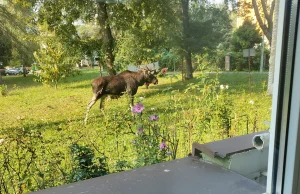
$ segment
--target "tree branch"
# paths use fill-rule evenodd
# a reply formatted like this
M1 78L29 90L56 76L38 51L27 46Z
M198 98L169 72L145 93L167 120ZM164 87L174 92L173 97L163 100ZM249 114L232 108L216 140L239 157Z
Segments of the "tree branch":
M259 24L259 25L264 33L264 34L267 38L270 43L271 43L272 38L271 35L271 34L268 28L264 23L262 20L262 19L259 12L256 0L252 0L252 4L255 14L257 20Z
M261 2L263 10L264 15L267 20L271 19L270 18L270 16L267 9L266 2L265 0L261 0ZM269 24L269 21L268 22Z
M271 18L272 20L273 16L275 5L275 0L273 0L271 4L270 13Z

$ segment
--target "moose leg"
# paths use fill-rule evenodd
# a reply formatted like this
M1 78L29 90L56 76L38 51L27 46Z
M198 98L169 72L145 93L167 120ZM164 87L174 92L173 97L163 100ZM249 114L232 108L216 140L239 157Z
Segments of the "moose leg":
M98 94L94 94L91 101L90 102L87 107L86 116L84 121L85 125L87 124L88 116L89 112L91 108L96 102L99 98L99 95Z
M130 104L131 110L133 110L134 102L134 96L131 96L130 94Z
M104 105L103 107L106 96L105 95L101 97L100 100L100 105L99 107L102 111L104 109Z

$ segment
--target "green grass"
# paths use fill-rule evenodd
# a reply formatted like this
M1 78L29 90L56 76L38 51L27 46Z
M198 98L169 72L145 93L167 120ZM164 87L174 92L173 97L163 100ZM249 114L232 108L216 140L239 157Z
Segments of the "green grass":
M82 70L80 75L70 78L59 84L58 89L42 85L33 81L33 74L26 77L18 76L7 76L3 78L8 87L8 96L1 97L0 126L0 139L5 139L11 143L7 145L9 149L18 148L12 142L20 141L38 148L36 161L38 165L30 170L35 177L38 171L44 173L43 176L55 181L49 181L42 187L37 187L37 183L26 190L35 190L67 183L65 176L59 169L63 169L66 174L70 174L72 169L70 146L74 143L87 146L93 149L98 156L104 155L108 157L108 164L111 172L115 172L115 165L117 161L126 161L133 162L136 155L132 141L135 137L137 121L132 117L129 107L129 103L126 96L116 100L106 100L104 113L99 110L99 101L91 110L88 125L84 126L83 122L87 105L92 98L91 81L99 76L97 70ZM229 90L220 91L219 85L214 89L218 92L204 98L203 90L196 90L186 91L189 84L199 84L199 78L187 81L181 81L181 75L159 77L159 85L150 85L149 89L141 86L135 98L135 102L141 101L145 108L143 115L145 120L150 114L157 114L161 119L156 123L162 134L168 134L179 139L177 158L185 157L191 150L191 146L194 141L201 143L213 141L233 136L264 130L268 128L263 122L270 119L271 97L266 94L266 88L267 74L251 73L251 94L250 91L247 73L237 73L222 73L218 74L219 84L229 85ZM226 118L230 117L230 127L228 134L224 133L221 114L229 114ZM38 139L31 139L30 133L39 133ZM53 160L58 157L62 159L53 167ZM230 113L226 113L227 108L231 108ZM55 168L50 172L44 169ZM142 102L139 97L145 97ZM254 100L254 105L248 102ZM44 161L43 165L37 161ZM215 73L209 76L214 77Z
M22 123L28 121L41 126L42 131L44 127L48 128L52 124L60 124L73 123L83 131L87 130L82 123L85 115L86 106L91 99L92 94L90 84L93 79L98 77L98 70L84 70L81 75L69 78L59 85L58 89L42 85L33 81L33 76L24 77L18 76L8 76L3 78L8 85L9 93L7 97L2 97L1 125L1 129L18 128L22 127ZM176 78L159 78L159 84L155 86L151 84L148 90L143 86L139 88L138 94L135 96L136 101L141 97L145 97L143 104L148 109L155 108L162 118L167 117L170 112L179 111L170 106L169 102L172 98L179 104L183 102L192 103L191 96L195 93L186 93L184 92L188 84L193 83L198 83L197 79L182 82L179 74ZM265 95L265 85L267 78L267 74L262 74L256 73L251 75L252 83L252 94L249 94L248 73L221 73L219 76L220 84L229 85L229 94L239 102L243 101L247 104L252 99L257 99L257 103L262 102L267 103L263 107L270 106L270 97ZM124 97L118 100L105 101L105 111L107 115L113 114L121 110L130 113L127 99ZM102 123L105 116L99 109L99 102L91 110L90 115L89 126ZM164 91L167 87L172 87L173 95L170 90Z
M69 78L59 85L58 89L42 85L33 81L33 74L26 77L18 76L7 76L3 78L8 86L9 94L5 97L1 97L2 106L0 114L2 124L1 129L21 128L24 122L30 121L36 125L42 126L39 130L46 128L53 124L57 126L60 124L72 123L78 128L84 131L92 125L100 125L106 115L114 114L121 110L130 114L129 103L125 96L118 100L105 101L105 115L99 109L99 102L94 105L90 111L89 124L86 129L82 122L85 116L86 106L91 99L92 93L90 84L93 79L98 77L98 70L83 70L81 75ZM193 95L198 96L198 93L185 93L188 84L192 83L197 84L197 79L186 81L181 81L181 75L176 75L175 78L159 78L159 84L155 86L150 84L149 90L142 86L135 97L136 103L140 97L145 97L143 103L146 109L154 108L161 117L161 118L168 117L170 112L179 111L170 106L169 101L173 99L174 105L184 103L193 103L192 99ZM229 85L228 93L239 103L247 103L251 100L257 100L257 106L268 107L267 112L270 107L271 101L271 97L266 95L265 86L267 79L267 74L263 74L255 73L251 75L252 85L252 95L250 92L247 73L220 73L219 78L220 84ZM268 119L269 113L264 119ZM171 86L170 90L165 90ZM260 105L260 102L266 103ZM72 124L68 124L71 128ZM237 111L236 115L240 114ZM170 91L173 91L172 95Z

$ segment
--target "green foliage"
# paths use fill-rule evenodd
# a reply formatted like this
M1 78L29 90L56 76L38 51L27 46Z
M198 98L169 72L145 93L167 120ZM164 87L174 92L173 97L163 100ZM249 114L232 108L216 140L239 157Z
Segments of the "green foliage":
M36 44L34 40L35 32L32 27L31 22L33 18L33 9L31 9L34 3L28 1L22 3L18 1L8 2L4 1L4 2L0 4L0 23L2 24L0 27L0 35L2 38L0 41L0 61L6 66L11 64L10 60L20 61L23 65L28 66L32 63L33 57L32 53L37 48ZM13 64L13 66L21 65L20 63L18 64Z
M2 96L6 96L8 93L7 85L3 84L1 85L0 86L0 91Z
M222 41L223 43L225 38L226 40L230 34L232 27L230 23L231 22L229 16L227 9L224 7L218 7L205 1L191 1L190 15L190 31L189 29L190 36L188 40L188 44L193 54L207 53L206 51L209 49L215 49Z
M116 43L116 62L124 65L133 64L148 63L160 60L162 52L165 48L171 48L174 44L174 37L178 37L179 32L178 27L178 22L176 17L174 17L175 11L177 7L174 1L160 0L162 1L150 0L140 2L139 0L133 0L135 1L130 1L125 5L116 5L111 7L111 8L117 16L112 16L112 24L120 31L118 39ZM120 18L126 18L126 20L120 20Z
M66 50L63 46L63 45L58 42L51 40L45 43L44 42L43 48L40 48L40 50L34 54L35 57L39 65L39 67L40 71L34 74L38 77L36 81L44 83L49 85L54 84L55 88L57 88L58 83L61 79L65 79L67 77L75 74L79 72L74 68L75 59L72 57L68 56L68 54Z
M146 110L136 114L136 137L132 140L132 144L134 145L137 156L134 162L134 166L137 167L145 166L165 161L168 157L175 159L179 140L177 139L176 134L173 133L173 137L169 131L162 130L158 115L155 115L153 111ZM136 105L142 105L138 104ZM167 145L170 144L170 146Z
M161 67L166 67L170 70L176 71L178 70L180 65L181 65L181 60L178 54L176 54L174 50L165 50L162 54L161 58L159 62Z
M5 37L5 38L1 38L0 41L0 60L3 64L3 66L7 66L10 58L11 58L12 54L12 44L10 39L6 38L3 32L1 28L0 29L0 35L1 37Z
M77 181L96 177L101 176L108 174L108 169L105 156L101 157L95 157L94 151L85 146L81 146L76 143L75 143L71 145L72 159L74 164L73 171L71 176L73 181Z
M129 162L125 160L120 160L122 161L117 161L115 165L116 172L119 172L124 171L130 169L132 169L133 168L131 164Z
M241 50L243 49L252 48L256 45L254 44L260 44L261 42L261 37L258 30L257 30L255 25L249 21L246 20L241 27L240 27L233 33L231 41L232 49L232 51L239 52L243 51Z
M25 123L22 128L5 130L2 130L0 135L1 139L0 148L0 164L1 168L0 169L1 183L0 192L9 193L25 193L36 187L37 182L33 181L32 177L36 176L35 172L40 174L36 177L41 177L41 173L46 173L45 171L41 172L40 165L41 161L37 161L38 157L38 150L42 144L42 140L41 133L35 130L31 130ZM22 117L18 119L22 121ZM35 181L40 181L40 179Z
M243 49L254 48L256 45L255 53L256 51L256 53L255 57L251 57L251 70L258 70L259 68L261 52L260 53L261 48L262 47L258 46L261 42L261 37L258 30L257 31L256 26L249 21L246 20L241 27L238 28L233 34L231 40L231 46L230 61L231 69L239 71L243 70L248 69L248 58L243 57ZM268 51L264 52L268 54Z

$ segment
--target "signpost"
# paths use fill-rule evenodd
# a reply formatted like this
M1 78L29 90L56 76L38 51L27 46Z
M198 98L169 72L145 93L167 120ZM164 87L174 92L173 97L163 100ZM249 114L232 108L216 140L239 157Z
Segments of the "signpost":
M225 71L230 71L230 56L228 53L225 57Z
M248 57L248 66L249 70L248 68L249 72L249 82L250 96L252 93L251 81L251 77L250 70L251 72L250 64L251 56L255 56L255 50L254 48L251 48L247 49L243 49L243 57Z

